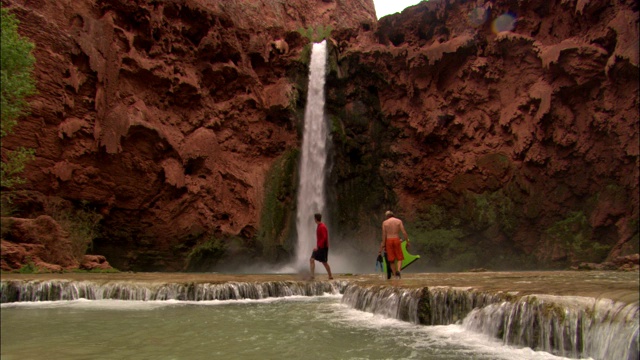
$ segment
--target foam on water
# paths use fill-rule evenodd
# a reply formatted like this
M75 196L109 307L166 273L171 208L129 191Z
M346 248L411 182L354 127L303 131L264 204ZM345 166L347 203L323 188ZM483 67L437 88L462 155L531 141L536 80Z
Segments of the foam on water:
M138 301L134 300L114 300L110 299L98 300L93 300L81 299L65 301L14 302L0 304L0 308L60 308L83 309L106 310L153 310L164 307L183 306L214 306L236 304L243 304L260 303L264 304L288 301L310 302L328 298L332 299L340 299L343 295L326 293L322 295L310 297L297 295L281 297L274 297L259 299L218 300L184 301L175 299L163 300Z
M457 349L457 352L463 351L468 353L470 358L477 359L510 360L514 359L529 360L560 360L569 358L557 356L543 351L535 351L529 348L519 348L505 345L500 341L485 335L466 330L462 325L448 325L426 326L413 324L380 315L359 311L348 307L343 304L334 304L336 316L327 320L359 328L366 328L374 330L387 329L396 334L398 339L418 351L430 348Z

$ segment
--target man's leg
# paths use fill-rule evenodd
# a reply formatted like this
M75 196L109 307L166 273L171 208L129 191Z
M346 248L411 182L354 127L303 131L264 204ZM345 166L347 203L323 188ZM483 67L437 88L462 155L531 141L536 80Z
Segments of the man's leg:
M394 249L396 261L396 272L395 274L397 278L400 278L400 272L402 268L402 258L403 260L402 253L402 249L400 239L396 239L395 241L394 239Z
M311 279L314 279L315 264L315 260L312 256L310 259L310 273Z
M328 274L328 278L331 279L333 279L330 267L328 263L326 262L322 263L324 266Z

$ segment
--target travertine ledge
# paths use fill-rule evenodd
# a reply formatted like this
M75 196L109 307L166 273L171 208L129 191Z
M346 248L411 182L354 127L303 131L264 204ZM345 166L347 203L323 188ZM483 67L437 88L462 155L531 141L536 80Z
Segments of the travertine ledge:
M577 296L599 298L605 298L630 304L639 302L640 277L637 272L587 271L536 271L534 272L493 272L471 273L404 273L402 280L385 280L381 274L334 274L335 281L351 281L374 285L385 285L405 288L432 287L443 287L464 288L497 293L501 292L517 295L540 294L563 296ZM303 277L296 274L232 274L210 273L141 273L123 272L121 273L71 273L49 274L18 274L4 273L1 277L2 281L17 280L27 281L40 280L54 280L89 281L100 283L124 281L146 283L211 283L242 282L303 281ZM315 281L328 281L325 274L317 274Z

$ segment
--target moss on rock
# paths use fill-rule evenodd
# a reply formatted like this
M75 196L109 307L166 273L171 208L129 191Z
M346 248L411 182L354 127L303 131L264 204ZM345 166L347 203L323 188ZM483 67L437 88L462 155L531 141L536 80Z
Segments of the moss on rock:
M257 238L258 243L262 246L265 258L270 259L276 259L281 256L283 251L286 253L288 248L286 240L288 239L292 225L292 218L294 214L297 183L296 185L297 163L299 152L297 149L290 149L278 158L273 164L266 177L264 202L260 222L259 232Z

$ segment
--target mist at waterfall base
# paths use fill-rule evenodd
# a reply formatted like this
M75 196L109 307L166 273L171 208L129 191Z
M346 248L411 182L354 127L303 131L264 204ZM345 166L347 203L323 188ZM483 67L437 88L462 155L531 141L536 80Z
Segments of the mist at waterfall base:
M345 274L370 274L376 271L375 265L377 254L377 249L373 249L369 252L363 252L348 245L344 245L346 240L331 238L331 234L329 240L331 244L328 257L328 262L334 275ZM229 264L229 266L216 268L213 272L227 273L232 274L298 274L302 278L308 277L309 269L309 260L311 256L312 248L298 266L293 263L281 264L251 263L243 262L239 264ZM318 262L316 262L315 269L316 280L326 280L327 273L324 267ZM315 232L314 237L311 244L315 247ZM312 227L315 231L315 222ZM340 243L343 245L335 245Z
M44 358L52 356L69 360L94 358L98 359L209 359L214 358L263 359L315 357L325 359L370 359L379 358L428 359L524 360L567 359L527 348L506 346L501 341L465 329L463 325L423 326L356 310L342 303L340 295L327 295L313 297L297 296L256 300L164 301L80 300L27 302L2 304L2 334L0 351L3 360Z

